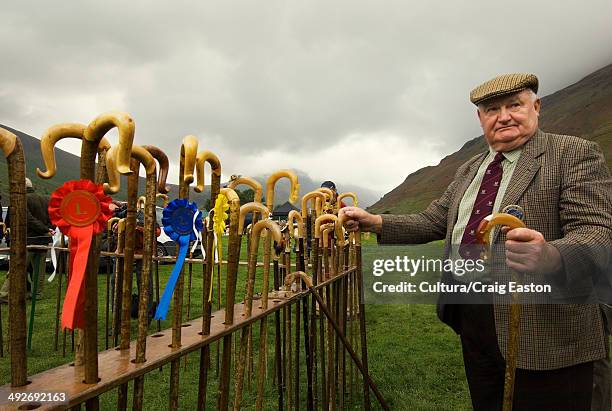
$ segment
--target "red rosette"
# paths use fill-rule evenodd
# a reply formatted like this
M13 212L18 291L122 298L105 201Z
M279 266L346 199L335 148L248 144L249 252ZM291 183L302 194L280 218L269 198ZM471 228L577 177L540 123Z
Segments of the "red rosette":
M109 209L112 199L104 193L102 184L96 184L89 180L74 180L66 182L52 193L48 208L49 215L51 222L55 225L66 235L70 236L70 228L74 226L81 226L90 224L82 224L87 218L91 218L94 213L92 209L94 198L99 203L99 211L92 223L94 234L101 233L106 227L106 223L112 216L112 211ZM62 204L64 200L68 200L64 205L62 209ZM69 206L74 204L74 209ZM83 213L89 213L84 216ZM87 200L92 200L91 203Z
M108 209L112 199L105 195L102 185L98 185L89 180L75 180L69 181L53 192L48 208L49 215L51 222L70 238L70 277L62 312L62 327L71 329L84 327L83 307L85 298L84 294L85 272L92 239L94 235L102 232L106 228L106 223L113 213Z

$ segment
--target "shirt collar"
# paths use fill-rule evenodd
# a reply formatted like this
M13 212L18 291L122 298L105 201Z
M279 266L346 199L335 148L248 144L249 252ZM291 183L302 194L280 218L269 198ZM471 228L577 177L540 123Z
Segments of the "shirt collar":
M508 152L504 152L503 154L506 160L507 160L511 163L513 163L518 160L523 150L523 146L522 146ZM495 156L496 152L489 146L489 155L491 156Z

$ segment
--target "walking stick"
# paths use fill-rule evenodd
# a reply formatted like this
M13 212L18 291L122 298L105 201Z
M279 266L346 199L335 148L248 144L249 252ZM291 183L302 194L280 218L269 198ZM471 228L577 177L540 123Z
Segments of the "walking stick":
M9 269L9 306L8 310L9 324L9 347L11 363L11 387L17 387L27 385L26 329L26 307L25 303L26 273L26 211L25 162L22 143L16 135L0 127L0 148L6 158L8 166L8 176L10 183L10 205L11 209L10 228L11 235Z
M203 309L202 322L202 336L210 335L211 318L212 306L211 302L212 294L212 280L214 269L215 257L214 242L213 219L209 217L208 226L206 232L206 264L203 279L202 304ZM202 151L196 154L196 169L197 183L195 189L196 192L203 192L205 185L205 163L208 162L211 167L211 205L215 205L220 188L221 170L221 164L217 155L210 151ZM208 371L210 367L210 344L205 344L200 351L200 377L198 391L198 410L203 410L206 402L206 395Z
M266 182L266 204L270 213L272 213L274 208L275 186L279 179L286 178L290 180L290 192L289 199L290 203L295 203L299 197L299 185L297 176L292 170L279 170L269 176ZM264 272L269 275L270 253L270 238L266 237L264 244ZM280 314L277 310L275 313L275 327L280 329ZM276 332L276 347L281 347L280 340L281 336ZM284 386L282 383L282 375L279 375L280 391L284 390ZM276 353L275 358L280 358L280 353ZM275 284L275 288L277 291L280 284ZM283 369L278 366L277 364L277 369ZM268 277L265 274L264 278ZM267 320L265 318L262 322Z
M304 330L304 343L305 357L307 372L307 409L310 410L314 409L313 387L313 355L308 314L308 299L303 297L302 302L303 328ZM294 221L297 222L298 232L296 239L298 244L297 253L297 271L306 271L304 256L304 243L305 229L303 219L301 214L295 210L291 210L288 215L288 222L290 235L294 236ZM300 377L299 356L299 312L298 310L296 321L296 389L295 396L296 408L299 408ZM302 282L300 282L300 291L302 288Z
M159 302L160 298L160 291L159 268L159 261L154 259L155 275L155 293L156 301ZM169 203L169 198L167 194L158 193L156 198L161 198L163 202L164 209ZM157 326L157 332L161 331L161 320L156 320ZM159 256L157 251L157 247L155 247L154 254L157 258ZM161 367L160 370L161 372Z
M296 272L290 274L285 280L285 284L289 285L298 278L302 279L305 283L309 290L316 299L320 308L328 319L330 323L354 362L361 372L362 375L367 384L373 391L381 407L385 410L389 410L389 408L373 380L371 378L368 372L337 324L325 304L322 298L314 287L311 279L303 272Z
M252 212L253 213L252 220L252 225L253 227L259 215L262 220L268 218L270 214L266 206L258 202L250 202L241 206L240 211L239 232L241 236L244 231L244 224L246 215ZM253 366L252 343L252 327L248 326L247 349L247 356L248 360L247 367L247 380L249 384L252 379ZM247 237L247 251L249 248L252 235Z
M110 317L110 307L112 304L112 298L110 290L110 275L111 257L107 255L106 260L106 297L105 320L105 346L108 350L109 342L109 330L113 326L109 327ZM111 217L107 222L107 251L110 255L111 250L111 246L112 226L120 220L118 217Z
M358 205L358 201L357 196L355 193L351 192L344 192L346 193L339 194L337 198L337 203L339 207L340 202L345 198L351 198L353 203L353 206L357 207Z
M312 241L314 230L314 223L316 218L320 213L320 200L325 198L324 194L318 191L312 191L303 196L301 214L306 226L306 240L305 261L304 270L312 263L312 277L315 285L319 284L319 276L317 271L319 261L318 254L319 252L318 241ZM320 347L321 352L317 355L317 319L316 302L313 297L311 300L310 315L312 322L309 338L312 355L313 391L313 395L314 409L318 408L318 381L317 376L318 372L318 368L317 364L319 357L324 358L324 341L321 336ZM323 374L322 379L322 391L325 391L325 377ZM316 211L313 219L313 209L308 208L309 201ZM323 321L319 321L319 325L322 337ZM324 363L321 366L324 375ZM326 402L322 395L322 398Z
M189 186L194 180L194 171L198 145L198 141L196 137L192 135L187 135L182 142L180 156L179 183L179 194L178 198L189 200ZM184 268L183 266L177 280L173 295L172 343L170 347L174 349L180 348L181 344L182 310L183 302L184 280ZM171 362L170 379L170 403L169 407L174 410L178 408L180 360L179 358Z
M153 229L155 222L155 211L154 206L157 187L156 164L152 155L142 147L133 144L131 154L135 179L138 179L140 163L144 166L146 173L146 181L144 203L144 229L143 250L140 282L138 316L138 325L135 363L145 363L146 339L149 321L149 311L150 297L149 293L151 273L151 267L153 244ZM109 172L109 183L104 185L106 191L113 193L118 192L120 187L119 175L116 171L115 160L117 153L113 147L107 155L107 168ZM133 408L137 410L142 409L144 390L144 376L139 376L134 381L134 393ZM127 332L127 344L124 345L124 336L122 335L121 349L129 349L129 332ZM130 190L128 178L128 194L134 194L135 190ZM124 264L124 270L132 271L132 268ZM128 214L130 209L130 200L128 196ZM130 318L128 317L126 323L130 326ZM129 258L125 256L130 251L124 253L125 261ZM131 280L129 295L131 300ZM131 251L133 260L134 247ZM125 284L124 282L124 296L125 294ZM122 334L123 328L123 317L122 322Z
M114 277L113 304L113 316L112 331L113 345L117 346L119 342L119 337L121 321L121 316L123 280L123 250L125 239L125 218L121 218L117 224L117 244L115 252L116 257Z
M316 209L317 206L317 199L324 199L325 195L318 191L311 191L303 196L301 203L302 207L301 211L302 219L305 220L307 229L306 234L306 262L309 263L310 261L310 257L312 234L312 227L313 221L310 221L311 217L308 212L308 203L312 202Z
M37 168L38 177L49 179L54 176L56 171L55 165L54 146L57 141L66 137L78 138L82 140L80 176L83 180L95 181L95 160L97 148L104 135L111 129L115 127L119 128L119 141L120 151L130 151L134 134L134 122L127 114L119 112L109 112L101 115L94 119L87 127L79 124L67 124L50 127L41 139L41 153L48 171L42 172ZM100 235L96 234L92 239L85 271L85 294L83 339L84 381L88 384L98 383L97 334L97 318L98 306L97 279L98 261L100 245ZM118 161L119 171L124 174L130 174L128 159L122 158ZM98 397L94 397L86 402L87 408L98 408Z
M336 388L335 381L334 340L331 321L328 319L327 330L327 378L328 384L324 388L330 392L324 396L330 402L325 402L335 410L336 402ZM342 228L338 223L338 217L332 214L323 214L315 219L315 241L322 242L323 254L323 269L328 263L327 259L328 251L328 246L327 242L329 237L327 233L323 233L323 225L331 222L336 233L336 238L342 235ZM336 298L335 294L332 301L332 294L334 294L336 287L331 290L329 286L325 286L325 296L328 306L332 307L332 302L335 304ZM330 276L326 276L321 272L322 276L327 279L336 274L334 264L331 264Z
M232 326L234 319L234 305L240 253L241 231L240 223L241 215L240 199L233 189L223 189L221 192L228 198L229 204L229 216L230 220L229 227L229 232L228 253L226 271L226 292L224 320L225 326ZM233 333L228 333L223 339L221 370L220 369L219 381L218 410L227 411L229 403L230 377L232 342Z
M503 411L511 411L513 407L513 399L515 380L515 375L518 353L521 307L518 293L511 293L510 314L508 332L508 344L505 358L506 362L504 382ZM485 217L481 222L477 230L477 238L479 242L485 245L485 247L489 246L490 236L491 230L496 226L507 226L511 230L517 228L522 228L526 227L523 221L512 215L504 213L496 213ZM519 283L521 279L518 273L512 270L512 281Z
M272 236L275 241L280 243L281 239L280 229L277 224L269 220L261 220L253 226L249 252L248 273L245 300L244 316L248 318L252 313L254 286L257 262L257 253L259 246L259 241L262 229L268 229L268 237ZM244 368L246 357L246 349L248 333L247 327L242 328L239 356L236 366L234 408L234 410L239 410L241 406L242 394L244 375ZM261 309L266 309L268 301L268 283L269 285L268 273L264 271L263 276L263 280L261 304ZM260 362L260 366L258 370L258 396L257 403L260 403L259 387L263 387L263 376L264 368ZM266 344L267 328L262 320L260 339L261 345L265 350ZM260 359L263 359L263 351L260 351Z

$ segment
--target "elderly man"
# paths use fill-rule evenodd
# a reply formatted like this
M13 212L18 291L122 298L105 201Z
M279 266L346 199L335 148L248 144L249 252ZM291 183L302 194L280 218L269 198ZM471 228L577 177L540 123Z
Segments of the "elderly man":
M454 179L442 196L421 213L401 216L375 215L354 207L347 207L339 212L348 216L347 229L376 232L380 244L411 244L446 239L447 252L469 258L464 251L476 242L476 230L483 217L511 205L523 208L526 227L505 231L494 237L494 244L505 245L505 263L509 269L562 284L575 284L577 278L592 285L591 276L596 265L579 255L575 244L598 244L609 250L612 240L612 181L602 153L596 144L579 138L545 133L537 128L541 103L537 96L538 78L531 74L511 74L497 77L478 86L471 92L470 99L477 107L477 113L489 150L472 158L459 168ZM518 359L514 396L514 410L543 410L547 409L590 410L593 386L594 364L607 358L608 337L598 304L527 304L522 307ZM474 410L501 409L504 383L505 355L508 337L508 304L450 304L442 294L438 302L438 316L460 335L467 378Z

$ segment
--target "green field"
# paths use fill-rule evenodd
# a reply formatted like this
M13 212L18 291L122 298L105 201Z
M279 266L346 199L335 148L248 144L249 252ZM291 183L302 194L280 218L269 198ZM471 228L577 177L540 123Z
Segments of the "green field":
M373 305L366 305L367 332L370 372L392 410L471 410L458 337L446 326L437 319L434 305ZM56 353L53 349L57 285L56 281L46 286L43 300L37 302L33 348L28 360L29 375L73 361L69 337L66 356L62 358L61 345ZM145 384L145 409L150 410L164 410L168 408L169 365L162 370L147 374ZM199 352L187 356L185 368L181 367L180 408L186 410L192 410L197 399ZM191 313L191 319L201 316L202 275L199 267L194 266ZM208 384L207 409L215 409L217 386L215 370L217 348L214 343L211 348L212 356L212 369ZM106 275L100 275L99 343L100 349L105 349L104 326ZM2 314L5 343L5 357L0 359L0 385L9 382L9 362L6 351L7 305L2 305ZM269 377L265 399L264 409L276 409L276 392ZM244 391L243 409L255 409L255 388L252 382L250 389ZM101 396L101 409L115 409L116 389ZM360 410L359 385L354 387L353 401L347 396L347 408ZM274 327L270 325L269 340L268 371L272 375ZM364 242L364 255L381 252L371 239ZM172 265L160 265L161 285L164 286ZM306 389L305 378L301 378L301 408L306 409L305 399ZM243 297L245 272L243 268L238 284L238 298ZM431 252L428 247L413 249L417 254ZM170 320L162 322L162 329L170 328ZM260 289L261 275L257 275L256 291ZM375 398L372 394L373 409L378 409ZM156 324L152 323L150 333L156 332ZM301 359L304 372L304 357L302 351ZM132 336L137 331L133 326ZM185 318L186 307L182 311Z

